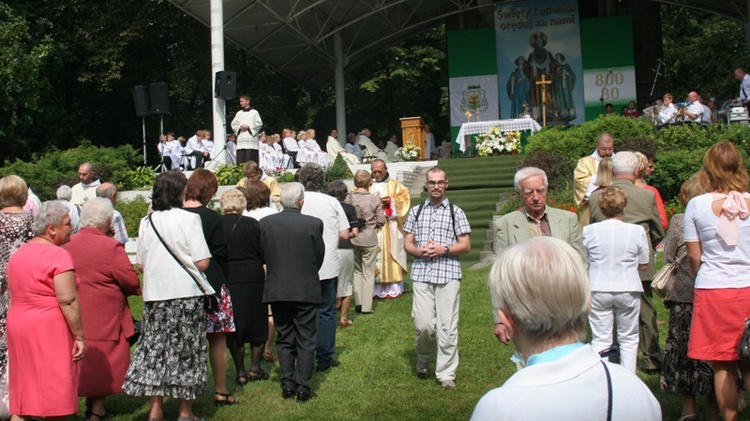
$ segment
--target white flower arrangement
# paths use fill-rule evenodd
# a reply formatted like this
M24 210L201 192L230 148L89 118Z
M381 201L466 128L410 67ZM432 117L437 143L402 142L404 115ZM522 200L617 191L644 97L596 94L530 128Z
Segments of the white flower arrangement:
M411 142L407 142L403 147L398 149L395 153L396 157L401 161L416 161L419 157L421 152L421 148L420 148Z
M521 145L521 134L519 131L509 132L502 132L500 127L492 127L488 133L478 135L481 139L476 146L477 154L482 157L501 155L515 155L520 153Z

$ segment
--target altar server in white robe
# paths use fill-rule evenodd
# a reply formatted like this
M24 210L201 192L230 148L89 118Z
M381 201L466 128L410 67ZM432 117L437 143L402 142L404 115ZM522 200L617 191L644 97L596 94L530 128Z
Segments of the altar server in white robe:
M242 164L248 160L252 160L259 163L259 142L260 130L263 124L262 120L258 112L250 104L250 96L246 95L241 95L239 101L241 109L235 116L231 123L232 129L237 136L237 163Z

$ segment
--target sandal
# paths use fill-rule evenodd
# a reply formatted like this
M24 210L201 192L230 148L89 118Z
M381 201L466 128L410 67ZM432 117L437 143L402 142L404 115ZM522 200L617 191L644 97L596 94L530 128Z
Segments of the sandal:
M254 382L263 380L267 380L271 377L268 373L261 369L260 369L256 371L254 370L250 370L250 374L248 377L250 382Z
M215 392L214 401L216 406L225 405L229 406L239 404L241 401L235 398L228 393ZM215 399L218 397L222 397L224 399Z
M237 373L236 380L238 386L243 386L247 384L248 382L248 378L247 373L243 370L242 370Z
M343 329L350 327L354 324L353 323L351 320L345 319L340 321L340 327Z
M107 419L108 419L107 414L102 415L94 413L89 409L85 411L85 417L87 421L91 421L91 418L94 417L99 421L103 421Z

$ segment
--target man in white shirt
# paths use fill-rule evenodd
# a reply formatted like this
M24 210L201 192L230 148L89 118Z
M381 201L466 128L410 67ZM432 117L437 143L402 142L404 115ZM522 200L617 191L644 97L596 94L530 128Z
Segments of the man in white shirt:
M683 119L684 122L690 122L698 124L702 122L703 107L699 100L699 96L696 91L691 91L688 96L690 103L688 106L683 109L684 118Z
M678 113L677 109L673 103L673 95L669 93L666 93L663 98L664 103L662 108L658 115L657 122L658 125L673 124Z
M734 72L735 77L741 82L740 87L739 94L736 101L741 101L743 105L747 106L750 101L750 76L741 68L737 68Z
M111 234L113 238L123 244L126 244L129 240L126 227L122 215L115 209L111 224ZM112 207L116 206L117 200L117 190L113 183L105 182L100 185L96 190L97 197L108 199L112 202Z
M79 183L72 186L72 193L70 201L72 204L80 206L86 201L91 198L96 197L96 188L102 183L97 178L95 181L95 175L92 163L85 163L81 164L78 170Z
M188 139L185 149L185 154L191 156L191 169L203 168L203 162L210 159L210 153L205 144L204 141L206 134L205 130L198 130L195 135Z
M343 209L337 199L320 192L323 187L325 175L324 169L320 165L313 163L307 163L297 173L300 183L305 186L304 202L301 210L301 214L313 216L323 221L324 226L323 237L325 248L325 255L323 264L319 271L321 290L321 302L318 315L318 341L316 351L317 371L325 371L332 367L337 367L341 363L334 359L335 347L335 337L337 321L335 305L340 264L338 250L339 240L349 240L349 223Z
M169 132L164 135L160 136L160 141L157 148L166 166L170 169L178 169L180 165L181 156L181 148L179 142L175 140L173 132Z

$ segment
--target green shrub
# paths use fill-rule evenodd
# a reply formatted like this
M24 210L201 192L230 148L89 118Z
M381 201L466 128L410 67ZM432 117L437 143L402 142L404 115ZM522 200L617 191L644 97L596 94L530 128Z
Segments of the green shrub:
M545 150L535 150L525 155L522 161L520 167L531 166L540 168L546 172L548 179L549 186L551 190L567 190L572 182L572 176L576 165L564 155L559 153Z
M333 164L326 168L325 175L325 188L330 182L338 180L351 179L353 175L341 154L338 154L335 159Z
M702 164L702 160L708 147L696 147L689 150L682 149L676 150L669 150L657 153L655 160L655 170L648 182L655 186L659 191L664 201L668 202L677 197L679 193L681 186L690 176L701 168Z
M150 189L153 185L156 177L156 173L154 169L150 167L139 167L135 170L127 171L123 174L122 190L145 190Z
M215 173L219 185L236 185L241 179L245 177L243 170L243 165L233 165L231 166L227 165L219 168Z
M0 170L0 175L14 174L24 179L41 200L47 200L54 199L56 190L62 184L72 185L78 182L77 173L78 167L85 162L90 162L93 166L97 178L114 183L119 189L123 189L124 175L129 171L137 166L141 158L138 152L131 145L124 145L116 148L93 146L89 141L82 141L79 147L63 151L53 150L40 156L34 156L30 162L19 160L12 162L6 162Z
M138 236L140 220L148 214L150 204L143 195L139 195L131 200L118 200L117 204L115 208L122 214L127 230L129 237L134 238Z

